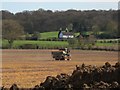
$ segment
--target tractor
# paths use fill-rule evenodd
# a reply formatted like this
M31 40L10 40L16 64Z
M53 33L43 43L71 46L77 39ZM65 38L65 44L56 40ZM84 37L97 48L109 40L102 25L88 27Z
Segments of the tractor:
M61 49L54 51L51 52L52 56L55 60L69 60L67 61L71 60L70 50L67 48L63 48L65 49Z

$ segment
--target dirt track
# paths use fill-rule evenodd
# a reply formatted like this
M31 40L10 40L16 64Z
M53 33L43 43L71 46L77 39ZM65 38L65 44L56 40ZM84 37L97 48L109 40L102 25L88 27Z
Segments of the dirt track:
M109 62L112 64L116 63L118 59L118 52L94 51L90 51L72 50L71 52L72 56L72 60L70 61L54 61L51 56L51 50L3 50L2 57L3 69L2 67L3 73L3 84L5 87L9 87L14 83L15 83L21 87L34 87L34 85L38 84L43 81L44 81L47 76L50 75L56 76L57 74L64 73L71 73L75 67L75 65L80 65L83 63L90 65L102 65L106 62L108 61Z

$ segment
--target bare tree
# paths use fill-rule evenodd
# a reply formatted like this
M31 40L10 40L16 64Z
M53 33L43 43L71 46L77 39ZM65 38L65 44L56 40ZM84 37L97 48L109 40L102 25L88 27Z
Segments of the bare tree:
M9 48L11 48L14 40L18 39L23 33L24 33L23 28L17 21L13 20L3 20L2 25L2 33L3 39L7 39L9 44Z

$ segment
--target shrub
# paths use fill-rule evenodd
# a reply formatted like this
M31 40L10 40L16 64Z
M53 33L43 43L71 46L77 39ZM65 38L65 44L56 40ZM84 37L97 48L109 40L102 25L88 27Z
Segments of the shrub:
M39 48L38 45L34 44L24 44L18 47L21 49L38 49Z
M6 46L2 46L2 49L9 49L9 46L7 44Z

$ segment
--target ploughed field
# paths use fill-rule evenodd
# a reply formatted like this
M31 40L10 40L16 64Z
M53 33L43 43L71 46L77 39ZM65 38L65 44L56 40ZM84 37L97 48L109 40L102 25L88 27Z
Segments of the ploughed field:
M47 76L55 76L61 73L64 73L71 74L75 68L75 65L80 65L84 63L84 64L89 65L95 65L100 66L104 64L106 62L110 62L108 63L115 64L118 60L118 52L102 51L98 51L76 50L72 50L71 52L72 60L70 61L56 61L52 58L51 53L52 50L19 50L21 49L16 50L12 50L6 49L7 50L2 50L2 85L6 87L10 87L13 83L15 83L20 87L25 88L29 88L33 87L38 84L42 82L46 79Z

